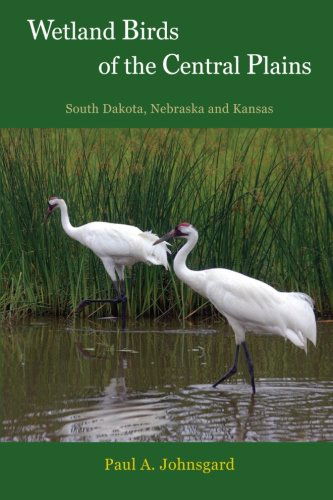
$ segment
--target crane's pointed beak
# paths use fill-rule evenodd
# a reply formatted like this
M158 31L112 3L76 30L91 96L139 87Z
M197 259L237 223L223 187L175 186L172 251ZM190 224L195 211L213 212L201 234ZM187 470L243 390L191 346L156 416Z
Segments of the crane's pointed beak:
M44 218L44 223L47 223L49 219L50 215L51 215L55 207L56 206L53 206L49 204L48 205L47 211Z
M164 235L152 244L155 245L156 245L162 242L167 241L175 237L176 233L175 229L172 230Z

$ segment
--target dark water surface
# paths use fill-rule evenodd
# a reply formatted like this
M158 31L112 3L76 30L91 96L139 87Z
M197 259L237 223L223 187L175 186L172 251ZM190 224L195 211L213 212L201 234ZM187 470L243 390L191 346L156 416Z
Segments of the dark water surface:
M248 343L255 367L257 394L252 398L245 363L241 356L240 372L229 382L214 389L210 386L231 364L235 348L234 337L230 329L221 322L188 325L183 330L179 324L148 324L143 322L131 323L125 333L117 331L117 324L110 320L85 321L72 323L44 319L31 321L11 328L3 326L1 334L1 391L2 395L0 441L304 441L333 440L333 323L319 323L317 349L310 345L308 355L280 337L248 335Z

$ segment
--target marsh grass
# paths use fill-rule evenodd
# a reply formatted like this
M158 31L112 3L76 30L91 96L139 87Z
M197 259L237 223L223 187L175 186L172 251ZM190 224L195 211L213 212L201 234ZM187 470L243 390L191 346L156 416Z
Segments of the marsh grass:
M87 249L68 238L61 228L59 214L55 214L47 225L43 224L47 199L55 194L67 200L72 225L80 225L91 220L102 220L136 225L142 229L151 229L157 234L163 234L180 221L188 220L198 228L200 235L199 244L188 260L192 268L224 267L233 269L263 280L280 289L299 290L310 294L315 300L318 313L329 314L333 312L333 260L332 255L333 205L332 168L333 134L331 130L213 129L132 130L114 129L2 129L0 133L1 250L0 261L1 282L0 309L3 317L14 318L29 314L46 314L65 315L84 297L106 297L112 293L111 284L100 261ZM130 317L147 316L158 318L170 315L183 319L214 312L208 303L162 268L138 264L126 273ZM179 243L174 243L172 249L175 254Z

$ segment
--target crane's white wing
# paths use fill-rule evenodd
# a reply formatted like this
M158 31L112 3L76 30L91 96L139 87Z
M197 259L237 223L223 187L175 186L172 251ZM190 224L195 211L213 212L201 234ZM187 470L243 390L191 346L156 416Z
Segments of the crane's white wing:
M205 295L223 315L235 321L246 330L279 334L286 337L299 347L306 349L306 338L316 344L316 325L311 298L304 294L280 292L265 283L236 272L224 269L211 269L204 271L198 271L205 274L201 281L206 283Z
M92 222L77 228L77 235L76 239L89 248L97 255L102 258L107 257L127 257L139 255L140 251L135 245L135 239L141 231L139 228L132 226L102 222Z
M75 238L90 249L101 258L111 258L117 263L125 265L130 265L136 262L145 262L158 265L161 264L168 268L167 257L167 248L165 243L157 246L152 245L159 237L149 232L143 232L137 227L128 225L103 222L92 222L76 228Z
M207 284L206 289L207 296L214 304L221 313L233 317L241 322L251 322L255 323L259 321L267 322L272 311L281 301L279 292L270 286L260 281L236 272L224 269L210 269L205 271Z
M167 257L168 253L171 253L168 247L169 243L163 242L157 245L153 245L160 237L149 231L145 232L141 232L139 236L145 241L146 259L149 262L156 265L163 265L166 269L170 269L169 268Z

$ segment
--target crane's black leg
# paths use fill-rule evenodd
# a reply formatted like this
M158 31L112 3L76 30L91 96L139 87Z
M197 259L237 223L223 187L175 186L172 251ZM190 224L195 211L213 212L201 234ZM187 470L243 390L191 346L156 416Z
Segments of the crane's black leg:
M125 330L126 326L126 312L127 298L125 295L122 299L122 309L121 313L122 329Z
M114 288L114 289L116 293L114 299L113 299L115 303L120 303L122 298L122 286L121 281L112 281Z
M79 312L87 306L93 303L102 304L108 303L111 304L116 304L120 301L119 298L114 298L116 299L85 299L80 302L74 311L74 312L78 313Z
M238 359L239 353L239 345L236 345L236 349L234 361L233 366L216 382L213 385L214 388L218 385L224 381L229 378L237 372Z
M77 312L76 313L81 311L84 307L88 306L91 302L91 300L87 299L83 299L77 306L73 311L73 312Z
M245 341L241 343L242 344L246 358L247 363L250 376L251 379L252 391L254 395L256 391L255 389L254 374L254 369L252 361Z
M89 305L93 303L98 303L102 304L104 303L108 303L116 307L117 304L120 303L122 304L121 318L122 324L122 329L125 329L126 325L126 306L127 302L125 282L123 279L118 282L113 280L112 281L116 294L113 299L85 299L81 301L75 310L76 313L80 312L84 308ZM118 311L112 308L112 314L118 317Z
M119 284L120 284L120 296L122 297L126 297L126 290L125 281L126 280L122 279Z
M126 314L127 302L126 291L125 280L121 279L123 280L120 280L120 293L121 309L122 307L121 313L122 329L124 330L126 327Z
M115 306L120 302L122 302L121 294L121 290L118 287L118 282L112 280L113 286L115 290L115 297L111 299L83 299L76 308L75 311L77 313L79 312L87 306L93 303L108 303L112 305L110 306ZM112 314L116 316L117 316L117 310L112 309Z
M115 291L115 295L111 306L112 315L118 317L118 311L117 304L119 303L120 299L120 295L119 284L117 280L112 280L113 287Z

